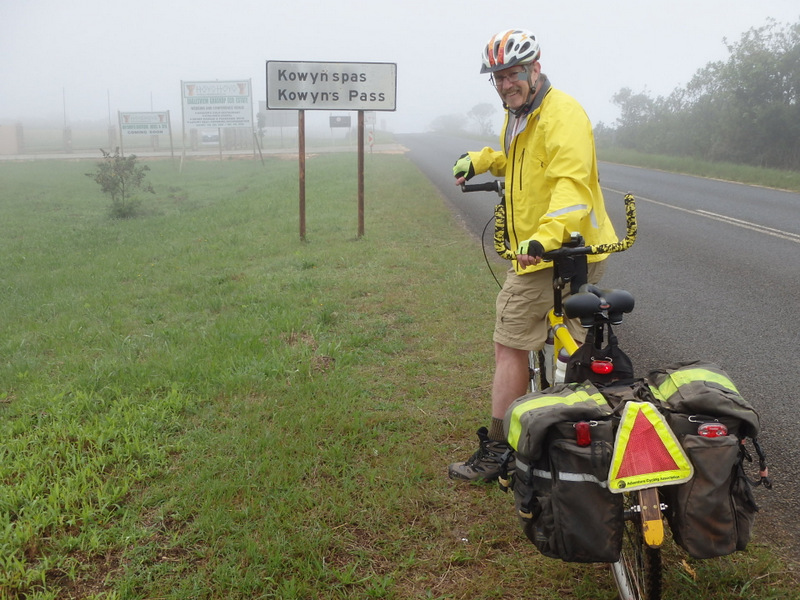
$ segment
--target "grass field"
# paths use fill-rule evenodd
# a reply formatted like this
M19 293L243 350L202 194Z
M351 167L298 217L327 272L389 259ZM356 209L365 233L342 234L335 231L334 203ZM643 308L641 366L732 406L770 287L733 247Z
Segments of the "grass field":
M153 161L148 176L157 193L143 196L141 216L124 221L108 218L109 202L85 173L94 170L94 162L42 161L0 164L0 257L0 584L0 598L207 599L466 599L513 598L610 600L616 596L606 566L567 564L540 557L518 527L511 498L492 486L459 485L446 479L446 465L473 452L476 429L487 419L495 287L477 244L458 226L436 191L402 155L367 156L365 236L357 240L355 157L349 154L311 157L307 174L307 242L298 241L296 162L275 159L188 161L179 174L170 161ZM746 553L709 561L693 561L671 546L667 552L666 597L678 599L797 598L795 582L769 546L757 540Z

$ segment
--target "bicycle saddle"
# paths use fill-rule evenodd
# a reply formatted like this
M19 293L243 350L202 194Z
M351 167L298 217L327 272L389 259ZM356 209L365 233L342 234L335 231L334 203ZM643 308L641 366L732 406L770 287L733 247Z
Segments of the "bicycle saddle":
M579 318L583 327L591 327L595 322L595 316L599 314L606 315L610 324L618 324L622 322L623 314L632 312L634 305L634 297L626 290L612 289L602 290L593 285L581 286L581 291L572 295L565 300L563 305L566 316L570 318Z

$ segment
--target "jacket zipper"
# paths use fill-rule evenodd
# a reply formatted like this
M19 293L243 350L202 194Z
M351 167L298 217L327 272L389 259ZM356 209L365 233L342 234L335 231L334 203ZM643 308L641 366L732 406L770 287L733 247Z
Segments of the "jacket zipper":
M511 192L507 197L508 212L507 217L506 229L508 232L509 228L513 231L514 242L518 245L519 241L516 231L514 214L513 193L513 186ZM516 179L517 175L516 170L516 149L516 135L512 140L512 176ZM525 149L523 147L522 152L522 158L524 158ZM521 172L520 175L520 181L519 188L521 191ZM511 249L516 253L516 247ZM511 241L509 238L509 246Z

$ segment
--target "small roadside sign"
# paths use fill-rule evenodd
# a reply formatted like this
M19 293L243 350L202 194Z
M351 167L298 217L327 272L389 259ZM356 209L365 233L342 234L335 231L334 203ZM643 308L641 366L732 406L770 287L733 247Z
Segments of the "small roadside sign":
M329 120L330 122L330 128L351 128L351 118L348 114L347 116L331 116Z

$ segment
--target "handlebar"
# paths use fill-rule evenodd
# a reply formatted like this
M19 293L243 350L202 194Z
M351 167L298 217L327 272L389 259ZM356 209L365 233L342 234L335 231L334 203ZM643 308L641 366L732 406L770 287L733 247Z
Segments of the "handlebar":
M623 199L625 205L626 219L626 235L623 239L613 243L596 245L597 246L585 246L581 245L574 247L566 246L543 253L543 260L553 260L568 256L599 254L604 254L625 251L633 245L636 239L638 229L635 202L635 197L630 193L626 193Z
M593 246L585 246L582 239L576 240L574 244L564 246L544 253L543 260L551 261L571 256L612 253L626 250L634 244L638 230L635 203L635 198L631 193L627 193L624 197L626 220L626 234L624 238L613 243ZM509 247L505 235L506 223L504 202L500 202L495 208L495 222L494 245L496 251L503 259L512 260L516 258L516 252ZM505 181L494 180L489 182L472 184L461 183L462 192L472 192L477 191L494 192L503 198Z

